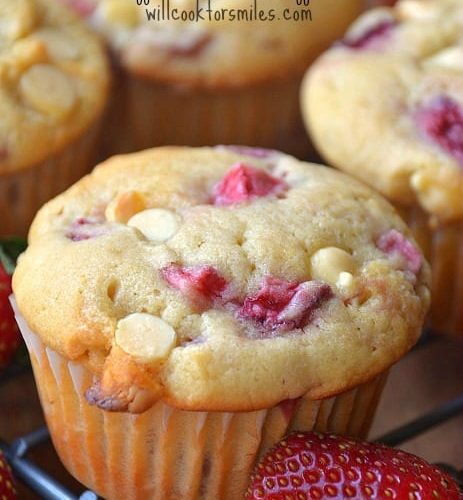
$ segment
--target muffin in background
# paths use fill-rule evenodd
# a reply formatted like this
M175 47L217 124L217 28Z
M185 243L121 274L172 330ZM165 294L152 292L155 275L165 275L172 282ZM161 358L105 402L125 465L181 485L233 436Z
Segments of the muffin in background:
M255 460L291 430L316 430L363 436L367 434L389 367L411 348L419 336L429 301L428 282L430 271L404 223L388 203L370 189L337 171L297 160L275 151L222 146L200 149L168 147L110 159L40 211L30 231L30 245L21 258L13 279L18 320L29 349L42 405L58 453L71 474L105 498L174 499L178 498L237 499L243 495Z
M109 75L105 53L96 36L69 10L53 0L0 0L1 25L0 40L0 235L15 234L25 235L32 219L41 205L64 190L90 170L96 159L100 121L107 96Z
M201 3L203 20L188 22L157 19L148 21L146 12L156 11L161 2L151 2L150 7L140 6L133 0L62 0L75 6L76 11L87 18L90 25L102 34L113 50L116 79L114 105L108 118L109 136L108 153L132 151L160 145L177 144L195 146L222 144L243 144L280 149L301 156L306 155L310 148L302 123L298 102L299 87L304 71L317 55L339 37L347 26L365 7L365 0L324 0L310 3L310 7L298 6L292 1L268 0L259 7L267 19L273 9L274 20L256 21L249 0L219 0L212 2L213 16L223 9L228 11L242 9L249 17L249 21L209 20L206 2ZM171 0L170 7L182 11L196 11L196 0ZM298 16L298 21L283 21L284 8L289 16ZM128 125L122 131L121 122Z
M366 13L349 29L344 39L321 57L307 74L302 90L302 107L307 127L317 148L328 163L353 175L376 188L393 202L410 226L431 264L433 271L430 325L435 331L463 336L463 133L463 4L457 0L402 0L392 9L378 9Z

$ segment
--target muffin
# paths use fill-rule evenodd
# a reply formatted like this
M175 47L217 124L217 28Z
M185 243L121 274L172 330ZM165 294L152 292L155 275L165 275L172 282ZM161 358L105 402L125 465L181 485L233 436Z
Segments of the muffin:
M463 289L460 285L463 278L463 121L463 4L456 0L403 0L393 9L378 9L367 13L354 24L344 39L321 57L307 74L303 87L302 106L307 127L317 148L328 163L347 172L372 185L393 202L411 227L433 269L430 325L435 331L463 335Z
M36 212L41 205L64 190L89 171L94 164L100 119L107 98L108 72L106 56L97 39L72 12L53 0L1 0L0 7L2 28L0 32L0 204L0 235L13 234L25 234Z
M388 370L417 340L429 300L429 269L404 223L387 202L358 182L334 170L302 162L277 152L235 147L198 148L167 147L110 159L40 211L30 231L30 246L20 260L13 282L18 319L29 349L43 408L57 451L71 474L106 498L180 498L237 499L244 493L255 459L292 429L329 431L359 436L367 434Z
M198 11L196 0L170 0L170 12L167 3L153 2L147 7L132 0L62 0L72 5L108 42L114 54L116 81L114 101L108 120L108 152L117 153L171 144L198 146L221 144L244 144L281 149L302 156L311 150L303 128L298 102L298 94L303 72L315 57L339 36L364 7L364 0L326 0L310 3L310 7L299 6L293 1L268 0L256 12L248 0L214 1L209 15L206 2L200 2ZM177 15L190 12L196 19L184 22L172 19L177 9ZM120 123L128 123L128 127L121 130Z

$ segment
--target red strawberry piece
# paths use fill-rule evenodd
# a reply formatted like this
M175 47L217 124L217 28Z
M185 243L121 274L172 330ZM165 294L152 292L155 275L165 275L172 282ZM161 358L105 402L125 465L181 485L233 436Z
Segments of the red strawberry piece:
M75 220L72 224L66 236L70 239L75 242L82 241L102 236L108 232L108 228L103 224L99 218L93 217L82 217Z
M277 195L284 191L287 187L286 183L282 180L272 176L264 170L248 166L242 163L238 163L232 167L220 183L215 186L213 192L213 203L216 205L228 205L243 202L273 194Z
M314 313L324 302L332 297L332 290L328 284L317 281L310 281L298 284L271 277L266 277L257 293L246 298L239 312L240 317L247 320L252 320L263 326L264 329L272 331L276 329L286 331L304 327L312 318Z
M209 33L200 33L196 36L192 37L193 36L186 37L182 40L180 37L176 43L168 46L166 50L169 55L175 57L193 58L200 56L211 42L213 38Z
M378 43L388 38L396 25L395 21L387 19L382 21L359 36L355 37L348 37L342 40L341 44L346 47L357 50L358 49L374 48Z
M17 493L15 489L14 482L10 467L7 463L5 458L2 452L0 452L0 499L5 500L14 500L18 498Z
M357 499L438 500L461 500L463 496L450 476L438 468L411 454L376 444L362 442L338 436L313 433L295 433L283 440L270 451L257 466L252 476L250 486L246 494L246 500L274 500L343 499L353 498Z
M15 319L14 314L9 301L9 297L12 293L11 282L11 277L5 270L2 264L0 262L0 370L6 367L10 362L17 349L19 346L21 337Z
M377 245L380 250L394 258L399 257L403 262L405 268L409 271L416 275L421 269L423 262L422 254L416 246L401 233L394 229L393 229L379 237Z
M456 101L447 96L440 96L418 110L416 114L416 119L418 127L426 138L430 140L444 151L450 155L463 167L463 109Z
M83 17L88 17L93 13L96 8L96 4L94 4L86 0L64 0L66 4L67 4L79 15Z
M164 279L171 287L175 288L185 295L194 300L198 299L212 301L221 298L227 286L227 281L220 275L216 269L211 266L205 265L188 267L172 264L162 269L161 274Z

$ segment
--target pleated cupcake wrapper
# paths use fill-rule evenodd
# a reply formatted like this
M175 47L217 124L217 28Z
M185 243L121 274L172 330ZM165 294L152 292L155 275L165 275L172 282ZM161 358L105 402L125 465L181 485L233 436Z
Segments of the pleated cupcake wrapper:
M410 208L399 208L400 213L409 226L432 268L431 307L428 319L429 326L436 332L456 336L463 336L463 220L432 227L429 222L430 216L418 206Z
M125 92L128 102L129 129L133 135L133 148L140 149L164 145L212 146L219 144L234 144L254 146L281 150L299 157L306 157L311 150L302 122L299 105L299 94L300 78L236 89L222 90L182 89L171 86L157 84L127 76Z
M0 174L0 235L26 235L29 227L37 211L43 204L59 194L91 170L94 165L98 151L98 140L101 127L100 119L78 138L61 150L37 165L21 170Z
M308 431L313 429L363 437L367 434L386 378L385 372L370 382L333 398L313 401L306 397L297 400L285 402L266 410L239 413L213 412L194 412L175 409L160 402L141 415L125 413L110 413L88 405L83 393L92 383L92 374L79 363L68 361L44 344L29 328L16 309L17 319L30 353L41 402L56 450L68 470L80 481L105 498L130 500L219 499L235 500L243 498L253 466L260 456L289 432L295 430Z

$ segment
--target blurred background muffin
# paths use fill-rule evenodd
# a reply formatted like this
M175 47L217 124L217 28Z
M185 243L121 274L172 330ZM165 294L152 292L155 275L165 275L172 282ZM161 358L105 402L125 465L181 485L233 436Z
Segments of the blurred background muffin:
M37 208L88 172L98 150L97 142L100 120L107 97L108 83L108 70L106 56L97 39L72 12L54 0L0 0L1 25L0 39L0 235L25 234Z
M108 119L111 143L106 149L106 154L168 144L192 145L239 144L276 148L301 156L309 152L309 143L303 131L298 104L299 85L304 71L317 55L339 37L346 27L364 8L365 0L324 0L310 3L310 7L299 6L293 1L268 0L260 5L263 20L257 20L248 0L216 0L211 3L213 10L210 21L206 2L199 2L204 20L185 22L161 19L156 6L162 2L151 2L148 8L132 0L63 0L74 6L75 10L88 18L89 23L104 36L113 51L117 80L111 113ZM170 7L185 12L196 12L196 0L171 0ZM147 21L147 12L156 14L156 20ZM238 9L243 9L245 18L236 19Z
M350 28L342 42L332 48L313 65L304 82L302 105L307 127L319 151L330 164L352 174L375 187L393 201L412 228L417 239L431 263L433 271L431 326L435 331L463 334L463 50L463 3L458 0L402 0L392 9L377 9L365 14Z

